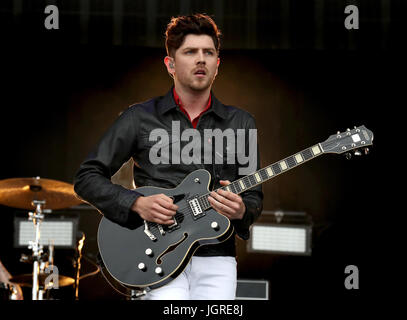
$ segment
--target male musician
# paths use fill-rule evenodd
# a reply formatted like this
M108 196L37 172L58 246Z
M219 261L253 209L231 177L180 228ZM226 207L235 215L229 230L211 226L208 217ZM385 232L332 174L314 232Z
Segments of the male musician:
M258 169L260 163L256 144L254 150L249 145L249 129L256 129L254 119L249 113L235 107L223 105L211 92L212 84L218 72L219 65L220 33L214 21L208 15L198 14L171 19L166 31L166 44L167 56L163 59L167 70L175 84L165 96L154 98L146 102L131 106L122 114L105 134L95 149L81 165L75 179L75 190L77 194L100 210L109 219L122 225L137 222L141 225L144 220L164 225L174 224L173 216L178 208L171 198L163 194L146 196L111 183L111 177L130 157L134 159L134 181L136 186L156 186L166 188L174 188L192 171L203 168L211 173L213 182L209 190L214 190ZM177 278L164 286L147 293L145 299L234 299L237 279L235 240L233 236L220 244L203 246L198 249L185 269ZM249 238L249 227L261 213L263 194L259 185L239 195L225 190L212 191L209 201L213 208L230 219L237 235L244 239ZM215 146L217 137L205 140L204 129L217 129L221 132L233 132L237 146L227 144L220 149L213 147L211 157L203 156L204 148L208 144ZM202 153L193 157L202 161L186 161L185 157L190 156L190 152L183 153L188 143L181 134L185 131L201 139L190 151L196 151L195 147L200 146ZM164 153L169 150L165 156L153 152L159 143L151 137L151 133L157 129L168 133L169 141L160 141L168 147L159 150ZM249 160L255 159L253 170L244 174L240 171L247 163L242 164L240 151L248 155L250 149ZM245 140L236 137L239 130L244 132ZM230 162L230 152L234 161Z

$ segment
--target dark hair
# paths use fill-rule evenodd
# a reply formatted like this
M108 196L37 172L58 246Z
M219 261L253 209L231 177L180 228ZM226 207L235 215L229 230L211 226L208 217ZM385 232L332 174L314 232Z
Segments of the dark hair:
M167 27L165 34L166 37L165 44L168 56L173 56L176 50L181 46L184 41L185 36L189 34L203 35L209 35L213 40L216 51L219 53L220 45L220 39L221 33L213 19L207 15L203 14L196 14L192 15L173 17Z

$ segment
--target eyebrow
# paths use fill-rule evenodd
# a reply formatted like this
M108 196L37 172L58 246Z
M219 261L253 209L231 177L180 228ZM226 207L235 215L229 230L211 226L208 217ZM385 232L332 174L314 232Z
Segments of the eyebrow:
M201 49L201 48L197 47L187 47L182 49L183 51L188 50L196 50ZM212 47L205 47L207 48L202 48L204 50L207 50L216 51L216 49Z

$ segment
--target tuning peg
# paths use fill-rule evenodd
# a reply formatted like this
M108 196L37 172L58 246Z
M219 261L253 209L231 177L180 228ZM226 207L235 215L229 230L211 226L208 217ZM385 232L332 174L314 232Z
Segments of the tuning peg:
M362 154L360 150L355 150L354 153L355 156L361 156Z
M352 156L350 152L346 152L348 153L345 153L345 156L347 160L350 160Z
M370 151L369 148L364 148L364 151L365 155L369 154Z

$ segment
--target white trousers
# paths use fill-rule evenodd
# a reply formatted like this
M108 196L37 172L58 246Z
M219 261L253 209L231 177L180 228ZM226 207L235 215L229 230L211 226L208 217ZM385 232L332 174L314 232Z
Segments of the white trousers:
M150 291L142 298L146 300L235 300L237 280L237 265L235 257L225 256L205 257L193 256L191 260L182 273L174 280L162 287Z

